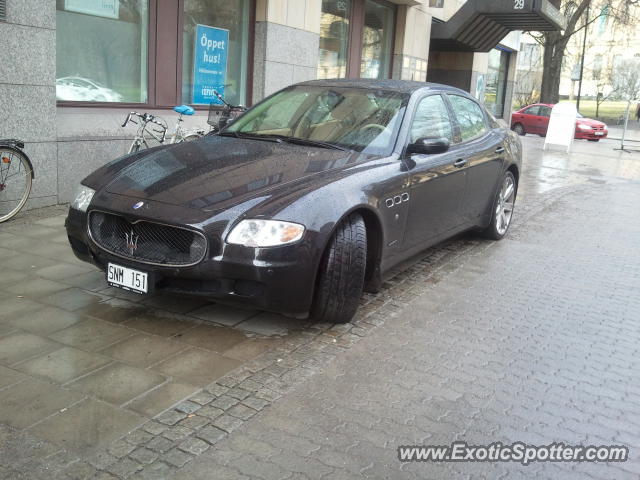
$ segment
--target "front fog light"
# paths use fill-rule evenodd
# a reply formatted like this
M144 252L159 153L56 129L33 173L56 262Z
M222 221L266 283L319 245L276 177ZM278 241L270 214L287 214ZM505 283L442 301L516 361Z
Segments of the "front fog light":
M77 190L73 202L71 203L71 207L85 213L96 191L92 189L83 185L80 185Z
M301 239L305 231L305 227L295 223L273 220L267 220L251 219L249 220L243 220L234 227L227 238L227 243L252 247L269 247L283 245L296 242Z

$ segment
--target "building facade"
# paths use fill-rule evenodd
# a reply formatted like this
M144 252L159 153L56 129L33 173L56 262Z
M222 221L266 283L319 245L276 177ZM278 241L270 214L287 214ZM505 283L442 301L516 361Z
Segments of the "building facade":
M27 142L26 152L33 158L36 177L29 204L30 208L68 202L80 180L89 172L127 151L136 129L120 126L128 111L148 112L164 117L171 128L177 117L170 107L184 103L196 106L197 114L187 119L187 127L207 127L206 118L214 87L231 103L249 105L292 83L319 78L388 78L447 83L463 88L482 100L497 117L509 117L519 34L508 32L539 23L541 29L554 28L553 12L539 8L548 0L496 0L490 3L477 0L220 0L0 0L6 7L5 17L0 19L3 47L0 52L0 107L5 114L0 129L0 138L20 138ZM480 38L469 35L480 28Z

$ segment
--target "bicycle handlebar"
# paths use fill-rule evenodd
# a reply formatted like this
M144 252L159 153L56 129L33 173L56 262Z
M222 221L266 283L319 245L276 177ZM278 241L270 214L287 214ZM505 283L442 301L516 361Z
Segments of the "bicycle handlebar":
M122 125L123 129L130 121L137 124L136 122L131 119L132 116L136 116L141 119L143 123L153 123L161 127L165 131L167 130L167 126L163 123L160 122L158 117L153 116L152 114L146 113L141 114L137 112L130 112L127 116L124 123Z

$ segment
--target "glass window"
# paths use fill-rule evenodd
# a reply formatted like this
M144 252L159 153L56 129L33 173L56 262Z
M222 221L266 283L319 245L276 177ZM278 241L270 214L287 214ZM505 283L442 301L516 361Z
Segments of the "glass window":
M228 127L222 134L255 136L259 139L274 136L282 140L287 138L313 142L324 142L366 153L385 155L390 154L395 142L400 125L408 95L391 91L382 91L354 88L299 86L282 91L260 103Z
M322 5L320 32L320 42L318 72L318 78L345 78L347 73L347 61L349 42L349 29L351 16L352 6L351 0L323 0Z
M453 141L453 133L449 114L443 99L440 95L432 95L422 99L417 108L411 130L411 142L414 142L420 138L426 137L431 138L446 138Z
M494 48L489 54L489 61L485 92L485 97L484 104L490 112L498 118L502 118L504 114L504 106L506 91L506 87L508 71L509 53Z
M451 101L454 113L460 127L462 140L463 142L471 140L484 134L487 130L487 128L484 114L480 106L476 103L468 98L457 95L449 95Z
M373 0L365 0L365 13L362 43L362 48L361 69L360 76L363 78L376 78L381 79L389 77L389 73L392 53L392 44L394 32L394 8L374 2Z
M56 25L56 95L58 100L67 101L147 103L147 49L148 27L148 0L57 0Z
M217 90L231 104L246 105L249 9L249 0L184 0L183 40L183 69L182 102L190 104L200 104L219 103L212 90Z
M540 107L538 106L533 106L528 108L522 113L529 115L538 116L540 111Z
M444 0L429 0L429 6L433 8L443 8L444 4Z
M538 115L541 116L546 117L550 117L551 113L551 107L545 106L540 106Z

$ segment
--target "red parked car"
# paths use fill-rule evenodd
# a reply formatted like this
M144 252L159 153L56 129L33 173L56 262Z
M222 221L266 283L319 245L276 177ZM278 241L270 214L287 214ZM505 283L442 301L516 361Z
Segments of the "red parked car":
M525 135L528 133L545 136L548 128L551 111L554 105L552 104L533 104L535 105L526 106L512 114L511 129L520 135ZM576 124L575 139L586 139L590 141L598 141L603 138L607 138L608 132L607 125L602 122L584 117L578 113L578 118Z

